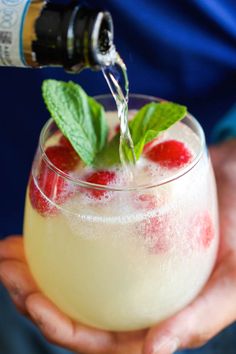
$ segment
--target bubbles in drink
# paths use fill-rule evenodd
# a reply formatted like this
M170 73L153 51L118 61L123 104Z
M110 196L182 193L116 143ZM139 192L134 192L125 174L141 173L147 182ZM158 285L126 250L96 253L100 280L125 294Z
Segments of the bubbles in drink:
M161 135L145 148L143 154L134 167L135 182L127 179L123 168L118 166L98 171L79 162L73 171L68 172L73 180L66 180L68 184L63 195L61 189L64 185L51 174L50 184L29 186L26 205L25 228L25 240L26 252L31 269L42 291L66 313L77 321L100 328L121 331L145 328L165 319L180 309L192 300L203 286L213 267L217 251L218 239L216 202L213 175L207 156L203 155L196 161L201 152L201 143L199 137L185 124L180 122ZM165 143L164 150L155 162L148 153L157 146ZM51 137L46 144L47 148L62 144L60 133ZM107 113L111 134L115 134L116 120L116 113ZM34 181L41 181L45 168L39 162L39 167L32 177ZM174 148L168 157L169 141ZM183 159L176 155L177 150L183 154ZM77 177L81 182L73 182ZM86 185L86 181L95 185ZM64 162L57 159L57 163Z

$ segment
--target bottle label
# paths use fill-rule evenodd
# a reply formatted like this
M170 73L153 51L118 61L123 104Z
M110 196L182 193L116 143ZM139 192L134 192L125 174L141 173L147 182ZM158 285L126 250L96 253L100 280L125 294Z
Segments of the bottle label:
M22 38L24 22L27 11L30 4L30 0L0 0L0 66L14 66L23 67L27 66L24 59Z

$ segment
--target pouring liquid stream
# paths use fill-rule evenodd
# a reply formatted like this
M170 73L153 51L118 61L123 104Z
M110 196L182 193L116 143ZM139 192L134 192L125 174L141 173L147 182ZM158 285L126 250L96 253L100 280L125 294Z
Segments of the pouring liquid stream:
M103 74L112 94L117 106L118 116L120 123L120 142L119 149L120 159L123 166L133 175L132 169L136 163L136 159L134 149L134 145L131 136L128 124L128 105L129 85L127 73L127 69L124 63L120 57L117 52L116 57L115 65L109 66L102 69ZM122 89L119 79L120 73L122 74L124 83L124 92Z

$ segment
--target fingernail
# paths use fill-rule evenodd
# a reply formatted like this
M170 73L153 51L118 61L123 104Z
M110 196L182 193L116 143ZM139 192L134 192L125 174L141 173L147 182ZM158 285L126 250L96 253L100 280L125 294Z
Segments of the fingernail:
M154 345L152 354L171 354L175 352L178 348L180 343L178 338L177 337L175 338L163 337Z

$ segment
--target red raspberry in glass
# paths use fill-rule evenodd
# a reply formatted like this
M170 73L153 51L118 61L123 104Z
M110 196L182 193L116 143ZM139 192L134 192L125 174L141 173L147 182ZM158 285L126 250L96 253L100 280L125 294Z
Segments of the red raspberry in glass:
M97 184L103 186L107 186L114 183L116 179L116 174L114 171L104 170L101 170L93 172L87 176L85 180L90 183ZM110 191L106 190L101 190L93 188L88 188L87 190L92 197L96 199L102 199L106 197Z
M60 205L65 202L68 198L72 194L69 188L67 181L52 170L48 168L44 167L40 174L36 179L36 182L31 176L29 186L29 195L32 206L35 209L43 216L50 215L56 215L58 210L56 205Z
M72 193L69 187L69 184L65 178L61 176L56 172L42 159L39 169L38 175L35 180L31 177L29 185L29 194L32 206L43 216L48 215L52 215L56 214L58 210L56 205L60 205L65 202ZM75 168L78 163L79 159L75 153L68 148L64 146L49 146L45 151L45 153L52 164L62 171L65 172L69 172L75 169Z
M191 237L193 247L200 246L200 248L205 249L209 248L215 236L215 232L214 228L213 221L208 211L204 211L206 212L201 212L193 217L190 223L189 232L189 237Z
M46 149L45 153L52 164L62 171L64 172L68 172L74 170L79 161L79 157L74 150L65 146L51 146Z
M137 225L137 230L139 234L143 238L145 246L150 254L156 254L166 252L168 251L169 247L168 241L165 235L164 230L167 224L164 221L165 218L157 216L150 216L152 217L147 217L147 218Z
M159 164L164 167L171 168L181 167L185 165L190 162L192 158L192 154L191 153L184 143L176 140L167 140L155 145L151 149L146 152L146 157L150 160Z

